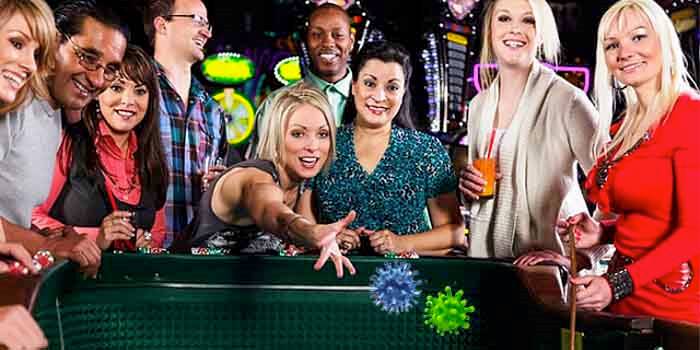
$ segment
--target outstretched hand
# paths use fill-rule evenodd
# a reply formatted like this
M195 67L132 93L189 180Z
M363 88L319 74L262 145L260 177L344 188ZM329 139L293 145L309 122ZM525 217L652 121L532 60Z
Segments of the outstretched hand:
M324 225L319 224L314 236L318 237L319 241L318 245L321 249L320 257L314 265L314 270L320 270L325 264L330 257L335 266L337 277L342 279L345 266L352 275L356 274L356 270L348 258L342 255L339 248L335 237L355 219L356 215L356 211L350 211L346 217L332 224Z

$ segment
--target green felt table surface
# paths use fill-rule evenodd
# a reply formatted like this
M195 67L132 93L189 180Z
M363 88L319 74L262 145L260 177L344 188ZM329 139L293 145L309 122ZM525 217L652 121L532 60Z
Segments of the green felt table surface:
M312 269L315 257L147 255L133 254L104 254L98 279L83 279L75 263L61 262L44 274L33 307L33 312L50 341L50 349L438 349L561 349L562 321L535 302L518 275L518 270L511 263L476 259L430 258L406 260L422 282L417 305L407 312L396 314L387 313L374 304L370 296L370 277L386 263L400 261L374 257L351 257L358 274L337 279L332 264L328 263L320 272ZM462 290L468 305L474 306L469 328L456 334L439 335L424 322L426 296L442 292L447 285L454 291ZM659 337L634 330L606 326L584 330L583 344L585 349L653 349Z

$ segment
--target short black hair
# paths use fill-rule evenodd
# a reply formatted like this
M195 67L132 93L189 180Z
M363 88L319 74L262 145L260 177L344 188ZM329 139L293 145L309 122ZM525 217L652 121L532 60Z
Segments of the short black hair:
M356 83L361 70L370 59L377 59L385 63L396 63L401 66L404 74L405 87L405 91L400 108L394 121L397 125L404 128L415 129L413 121L413 112L411 100L410 88L409 87L413 69L410 60L410 55L403 45L388 41L377 41L366 43L363 47L353 59L351 63L351 67L353 74L353 79ZM348 116L353 118L356 116Z
M318 15L318 13L325 11L337 11L342 14L347 23L349 27L352 25L352 21L346 10L339 6L333 3L327 2L313 9L310 13L308 17L308 24L310 24L312 18Z
M62 33L70 37L71 36L81 33L83 28L83 24L86 18L91 18L104 25L120 32L125 38L127 42L131 39L128 25L113 7L105 4L105 1L88 0L67 0L62 2L55 8L54 13L57 29Z

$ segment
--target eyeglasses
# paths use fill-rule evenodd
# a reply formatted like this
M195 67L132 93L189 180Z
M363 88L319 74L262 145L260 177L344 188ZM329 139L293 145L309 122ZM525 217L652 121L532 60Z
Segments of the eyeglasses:
M201 28L205 28L211 33L213 29L212 25L209 23L208 19L202 16L195 14L173 14L169 15L163 17L165 18L189 18L196 26Z
M111 82L119 75L119 68L112 65L105 66L100 63L101 56L89 52L85 49L78 45L65 33L61 33L71 44L73 46L74 52L81 66L89 71L95 71L102 68L104 73L103 74L104 80Z

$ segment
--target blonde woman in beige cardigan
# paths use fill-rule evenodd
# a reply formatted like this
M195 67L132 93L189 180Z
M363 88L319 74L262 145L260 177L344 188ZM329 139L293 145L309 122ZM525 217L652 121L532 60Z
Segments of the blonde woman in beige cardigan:
M559 50L559 42L555 21L550 7L545 0L496 0L488 4L485 14L481 58L482 64L496 63L499 67L497 75L484 69L481 77L482 91L472 101L469 112L469 161L485 157L492 137L494 138L492 154L497 160L498 175L495 196L488 199L478 197L485 183L481 173L470 164L460 172L460 189L471 208L469 255L475 257L516 257L516 265L532 265L547 260L567 265L563 247L555 229L558 218L587 211L576 178L577 162L587 171L593 164L593 146L596 140L598 119L595 109L583 92L556 75L551 69L539 63L537 57L555 63Z

